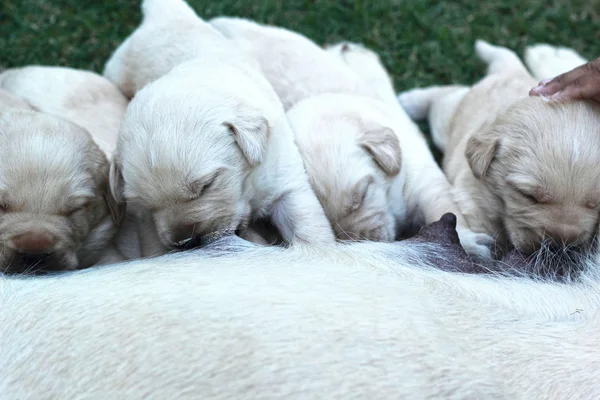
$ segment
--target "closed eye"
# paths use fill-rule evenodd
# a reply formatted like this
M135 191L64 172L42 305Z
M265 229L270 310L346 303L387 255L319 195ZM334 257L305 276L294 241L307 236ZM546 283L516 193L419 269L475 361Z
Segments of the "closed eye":
M522 196L532 202L537 204L538 203L539 203L538 199L534 196L526 192L520 191L519 192L521 195Z
M62 214L66 216L71 216L76 213L89 207L92 205L94 199L92 198L88 198L90 199L83 200L67 208Z
M189 200L194 200L206 193L206 191L210 189L219 177L222 170L220 169L215 172L208 180L199 180L191 184L191 189L193 194L194 192L194 197Z

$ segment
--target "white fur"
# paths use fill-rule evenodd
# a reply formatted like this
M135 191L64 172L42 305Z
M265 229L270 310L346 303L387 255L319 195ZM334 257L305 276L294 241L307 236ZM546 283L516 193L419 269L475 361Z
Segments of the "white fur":
M258 66L235 45L199 18L184 1L146 0L142 4L144 17L141 25L121 45L106 64L105 75L129 95L136 93L128 108L122 125L111 180L115 197L126 200L141 212L152 209L151 215L141 216L147 223L142 234L142 254L149 255L166 251L166 247L176 242L177 230L193 225L190 235L204 235L243 227L252 220L269 217L288 242L320 243L333 242L333 234L321 207L311 189L281 103L269 84L260 73ZM219 178L210 190L201 189L219 172Z
M490 253L487 246L491 238L470 231L451 196L451 187L443 173L436 163L422 134L389 93L393 91L390 78L376 55L366 48L356 46L349 49L351 55L325 51L304 36L281 28L257 24L249 20L222 17L211 20L211 24L238 43L250 54L254 56L286 107L297 105L307 108L306 102L316 101L311 113L301 113L303 121L293 117L293 108L288 113L292 123L300 126L314 124L322 134L307 140L297 137L298 142L302 141L313 145L320 140L332 140L331 148L338 146L337 139L343 132L327 134L331 113L338 113L361 96L373 105L364 105L375 109L385 119L373 120L373 113L362 115L361 106L356 107L354 112L363 122L351 128L363 134L374 126L391 128L397 136L402 150L402 173L395 177L389 197L398 200L397 194L403 191L409 220L404 213L394 215L404 227L411 227L435 221L448 211L458 215L461 241L468 251L479 256L488 257ZM339 193L348 193L346 174L362 163L357 156L349 159L343 159L353 151L347 149L342 153L330 152L332 158L340 158L337 163L338 168L344 162L353 164L346 170L329 170L324 166L317 165L311 178L315 189L316 174L340 174L331 178L328 191L345 190ZM309 145L304 148L304 161L316 149ZM364 168L357 172L357 179L366 175L368 170ZM404 211L406 207L395 204L391 208ZM310 135L309 130L303 129L297 135ZM381 239L383 235L375 234L366 237ZM368 82L377 82L377 88L370 87ZM380 229L370 225L369 232ZM329 105L323 100L328 98L333 102ZM345 102L342 96L349 96L349 100ZM359 229L361 237L365 237L363 230ZM332 223L335 228L338 221L334 219ZM357 137L357 132L353 132L351 137ZM340 208L339 202L333 206ZM356 152L357 145L352 150Z
M64 67L42 66L33 65L20 68L9 69L0 74L0 88L5 90L21 98L39 111L66 119L86 129L99 146L110 158L116 146L119 127L128 102L116 86L105 78L92 72Z
M571 48L554 46L547 44L538 44L529 46L525 49L524 58L524 62L535 79L539 80L549 79L571 70L588 62L588 61Z
M440 251L433 245L361 243L333 248L252 248L226 240L215 243L219 249L176 254L53 277L29 279L0 278L0 365L0 393L7 399L102 398L254 399L259 398L439 398L590 399L600 397L598 382L600 367L598 259L589 259L587 275L580 282L567 285L517 278L460 275L431 269L422 257Z
M399 102L415 110L415 117L422 117L427 112L431 125L436 128L434 135L446 150L444 169L454 186L455 198L472 230L495 236L501 247L514 246L526 253L537 251L544 240L550 240L559 245L587 245L595 232L598 219L598 182L600 175L597 162L600 145L598 136L592 133L600 118L598 106L593 103L579 102L560 105L549 103L543 99L528 97L528 92L535 82L515 53L509 49L491 45L480 40L474 45L478 56L488 64L487 76L471 88L453 86L411 90L400 95Z

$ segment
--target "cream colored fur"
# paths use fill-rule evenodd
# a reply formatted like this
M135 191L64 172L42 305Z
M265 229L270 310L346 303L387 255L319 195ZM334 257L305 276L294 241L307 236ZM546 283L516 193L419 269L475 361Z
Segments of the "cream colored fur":
M458 215L461 240L468 251L479 256L489 256L488 245L490 238L483 235L476 235L468 229L450 193L450 185L433 158L419 129L401 109L393 97L380 94L393 92L390 79L376 55L367 49L354 47L352 55L327 52L302 35L280 28L262 25L244 19L223 17L211 20L211 24L252 54L286 106L290 108L288 115L313 186L338 237L356 239L391 240L397 231L404 231L438 219L447 211ZM376 87L369 86L369 82L378 82ZM356 72L368 75L364 77Z
M0 112L0 225L0 271L21 272L35 269L39 265L26 262L18 255L22 248L16 243L24 238L43 235L53 242L43 252L48 253L41 262L71 269L88 267L94 264L119 261L124 259L111 247L120 213L110 195L108 183L108 161L86 130L63 119L31 110L16 108L8 108Z
M128 108L122 125L116 155L112 164L111 182L114 195L120 201L127 201L133 209L140 210L141 227L140 232L143 255L159 254L196 238L202 243L213 237L231 234L256 219L269 218L289 243L332 243L334 238L329 224L311 188L280 100L260 72L258 66L234 44L199 18L185 2L177 0L146 0L142 2L143 22L122 44L107 63L104 74L128 95L136 94Z
M11 93L5 90L0 89L0 111L10 108L14 108L34 110L27 102Z
M86 129L98 145L110 158L116 146L119 127L127 106L128 101L119 91L117 87L105 78L90 71L79 70L65 67L43 66L32 65L20 68L9 69L0 74L0 87L27 102L37 110L63 118Z
M588 62L588 60L579 55L574 49L546 44L538 44L530 46L525 49L524 58L524 62L534 78L538 80L550 79L569 71Z
M586 275L578 283L562 284L524 279L449 273L431 269L423 258L440 250L433 245L362 243L334 248L251 248L227 238L202 251L177 254L41 279L10 279L0 276L0 365L0 389L3 399L108 398L155 399L357 398L382 399L399 398L592 399L600 397L599 281L597 257L590 258Z
M456 109L451 121L436 121L431 123L450 128L444 133L446 145L444 169L455 188L455 197L472 230L496 236L500 243L508 242L524 252L534 252L543 240L551 240L559 245L587 244L594 233L598 219L600 188L600 168L597 163L600 146L600 136L594 133L600 121L600 108L593 103L585 102L554 104L539 98L528 98L528 90L537 83L512 51L480 41L476 45L477 54L488 63L488 75L462 96L454 96L460 103L451 105ZM428 108L452 93L418 89L401 94L400 102L407 107Z
M370 87L375 90L380 99L389 104L395 104L396 95L393 86L392 80L385 69L377 53L367 48L363 45L359 43L354 43L345 41L325 47L325 50L330 53L343 60L345 64L367 82Z

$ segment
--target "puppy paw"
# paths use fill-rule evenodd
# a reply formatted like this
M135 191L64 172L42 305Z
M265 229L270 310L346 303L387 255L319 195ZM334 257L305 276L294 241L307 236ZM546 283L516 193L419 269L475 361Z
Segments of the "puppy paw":
M529 46L525 49L524 58L525 64L537 80L541 80L548 79L569 71L581 65L585 64L587 60L580 56L576 51L571 48L554 46L547 44L538 44Z
M457 232L462 246L467 253L477 259L491 259L492 255L491 249L493 240L491 236L484 233L477 233L467 228L458 227Z

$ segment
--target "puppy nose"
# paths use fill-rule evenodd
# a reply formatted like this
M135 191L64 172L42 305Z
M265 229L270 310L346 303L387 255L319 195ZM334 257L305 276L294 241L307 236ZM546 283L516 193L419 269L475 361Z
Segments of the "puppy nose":
M9 241L9 245L19 252L19 253L31 255L52 253L57 243L57 238L50 233L37 231L33 231L12 237Z
M183 250L186 249L190 249L198 246L200 241L199 240L199 235L196 234L195 229L195 224L189 224L183 226L179 228L173 233L172 240L172 246L177 249Z
M575 226L570 226L566 225L564 226L560 226L553 230L548 232L552 239L559 245L568 244L572 244L578 242L584 236L584 231L579 228Z

